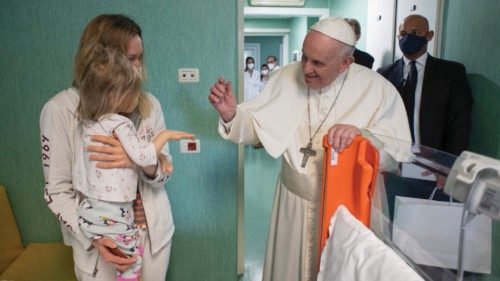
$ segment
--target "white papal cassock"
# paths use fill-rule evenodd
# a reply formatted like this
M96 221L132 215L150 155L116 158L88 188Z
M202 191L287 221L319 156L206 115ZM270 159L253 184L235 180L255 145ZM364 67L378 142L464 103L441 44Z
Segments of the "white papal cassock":
M317 275L316 261L319 218L319 203L323 169L322 164L323 155L322 138L334 124L350 124L362 129L363 133L381 134L404 140L411 141L406 113L402 100L393 85L377 73L354 63L333 82L321 90L310 90L310 117L311 129L309 129L308 104L308 90L299 62L282 68L272 76L262 94L252 101L238 105L235 118L229 123L219 123L219 131L223 138L242 144L254 144L261 141L268 153L275 158L283 155L282 169L277 184L269 230L263 278L264 281L274 281L315 280ZM310 137L326 117L326 120L312 140L316 155L310 157L305 168L300 167L304 156L299 150L308 144ZM337 100L332 111L328 113L336 98ZM345 77L345 83L341 89Z

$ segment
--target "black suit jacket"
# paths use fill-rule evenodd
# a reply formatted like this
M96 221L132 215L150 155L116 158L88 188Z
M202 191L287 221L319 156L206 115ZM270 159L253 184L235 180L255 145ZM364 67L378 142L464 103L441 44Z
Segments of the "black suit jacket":
M445 151L455 155L459 155L464 150L468 148L471 128L471 117L472 99L471 90L466 79L466 74L465 67L459 63L435 58L429 55L426 62L422 91L419 119L420 123L420 140L422 145ZM402 58L392 64L376 70L395 85L399 92L402 93L402 85L403 77L404 61Z
M355 63L359 64L371 69L373 67L374 59L371 55L367 53L356 48L353 54L353 56L355 59Z

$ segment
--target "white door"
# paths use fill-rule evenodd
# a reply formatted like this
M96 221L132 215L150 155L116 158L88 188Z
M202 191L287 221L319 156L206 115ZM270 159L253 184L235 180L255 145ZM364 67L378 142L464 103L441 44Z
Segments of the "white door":
M368 0L367 19L366 42L366 51L374 57L374 62L373 69L375 70L382 66L389 64L393 62L394 46L396 35L394 28L396 4L396 0Z

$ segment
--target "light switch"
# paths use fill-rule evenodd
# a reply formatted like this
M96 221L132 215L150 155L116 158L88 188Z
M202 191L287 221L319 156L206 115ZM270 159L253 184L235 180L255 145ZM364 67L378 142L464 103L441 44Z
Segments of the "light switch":
M200 151L200 140L198 139L192 139L194 140L188 139L182 139L184 140L180 140L180 152L183 153L199 153Z
M178 69L178 82L183 83L195 83L199 82L199 69L197 68L182 68Z

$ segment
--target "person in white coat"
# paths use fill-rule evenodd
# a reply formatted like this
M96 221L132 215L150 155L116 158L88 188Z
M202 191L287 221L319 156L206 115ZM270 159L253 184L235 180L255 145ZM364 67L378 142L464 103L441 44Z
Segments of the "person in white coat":
M126 16L114 14L103 14L90 21L83 32L75 59L74 79L72 87L57 94L46 103L41 112L40 124L43 170L45 178L44 197L49 208L60 221L65 244L72 246L76 277L80 280L104 281L116 279L116 270L125 271L137 260L137 256L121 257L115 253L116 243L106 238L92 240L83 234L80 228L77 213L78 204L83 200L82 194L75 188L76 177L73 164L76 148L81 145L80 131L76 111L80 99L79 92L81 78L84 74L84 69L91 62L90 52L97 45L114 48L124 54L132 66L141 73L143 56L142 32L139 26L132 20ZM142 274L143 280L165 280L170 257L171 243L174 227L170 205L164 185L170 176L171 160L167 144L163 147L156 164L142 169L139 177L137 197L133 203L135 222L140 228L140 243L144 246ZM89 159L97 162L96 166L103 169L131 167L132 162L118 140L109 136L96 135L91 138L95 145L86 147L88 151L94 153ZM137 112L131 113L130 118L136 127L140 138L146 141L151 141L157 133L165 129L165 123L161 107L157 99L147 92L143 97L151 103L151 113L145 118L141 118Z
M249 101L255 98L259 95L260 79L260 72L255 69L255 65L254 58L249 56L245 59L244 82L244 101Z
M260 78L259 94L260 93L262 93L266 84L267 84L268 80L269 80L270 72L268 67L267 64L262 64L260 72L261 73Z
M277 57L273 55L269 55L266 59L267 65L270 72L270 73L274 73L275 72L279 69L280 69L280 66L278 65L278 61Z
M274 157L283 156L282 166L276 189L269 230L263 274L263 281L303 281L316 280L318 267L316 261L317 254L319 214L324 152L322 141L324 134L335 151L340 152L351 143L357 135L381 134L404 140L411 141L404 105L397 91L391 83L373 71L353 63L352 55L356 41L353 29L341 18L325 18L315 24L307 34L303 43L303 53L301 61L282 68L271 76L262 94L254 100L237 105L232 90L232 84L222 77L210 88L209 101L219 114L219 132L222 137L236 143L251 144L261 141L267 152Z

